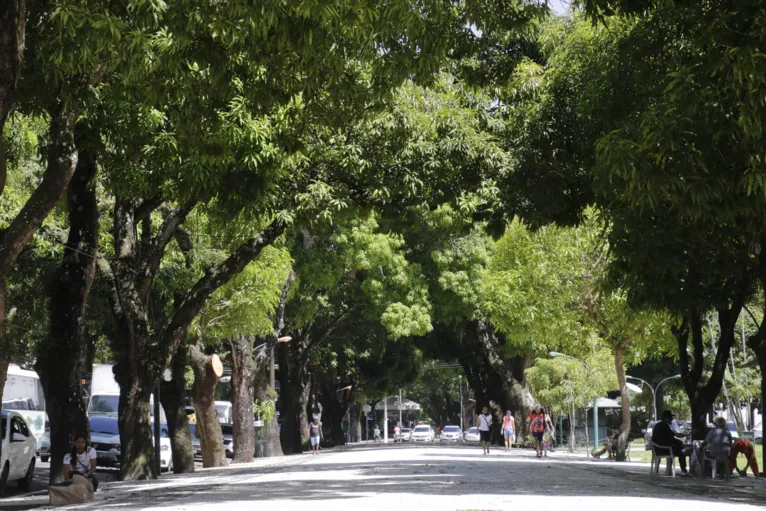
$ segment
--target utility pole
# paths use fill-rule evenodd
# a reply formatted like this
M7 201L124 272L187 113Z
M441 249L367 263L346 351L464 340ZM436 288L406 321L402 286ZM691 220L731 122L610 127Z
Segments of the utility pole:
M463 417L464 413L463 406L462 380L462 375L459 375L459 383L460 405L460 421L461 439L464 431L463 426Z
M403 426L402 405L402 391L400 387L399 392L399 427L402 428Z
M153 423L154 432L155 464L157 476L159 477L161 473L161 454L160 456L161 448L160 442L161 430L160 407L160 382L158 381L154 396L154 425Z
M386 396L384 400L384 418L383 422L384 436L384 443L386 443L387 445L388 439L388 415L387 404L388 396Z
M270 385L272 390L276 390L275 387L275 346L272 346L270 356Z

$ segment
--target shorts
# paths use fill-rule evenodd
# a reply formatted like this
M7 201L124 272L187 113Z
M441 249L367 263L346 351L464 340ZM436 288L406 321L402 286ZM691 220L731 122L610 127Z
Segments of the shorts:
M514 436L514 430L511 428L505 428L504 431L504 436L506 437L510 437Z
M310 438L310 443L312 447L315 446L319 445L320 439L321 438L317 436L313 436L311 437Z
M544 433L542 432L532 432L532 435L535 441L540 442L542 442Z
M480 438L482 442L490 442L491 438L490 435L490 431L486 431L480 430Z

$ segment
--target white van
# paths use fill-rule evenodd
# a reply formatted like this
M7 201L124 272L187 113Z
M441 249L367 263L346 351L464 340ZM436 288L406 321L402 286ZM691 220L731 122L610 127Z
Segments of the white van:
M223 424L233 424L233 403L226 401L215 401L215 405L218 416L219 422Z
M87 415L89 418L95 416L103 416L118 417L120 390L118 383L114 380L113 365L109 364L97 364L93 366L90 396L87 408ZM166 424L167 420L163 409L160 407L160 422ZM153 396L150 399L150 415L154 417Z
M45 425L47 418L45 411L45 400L42 385L36 371L26 370L15 364L9 364L8 374L3 393L2 410L14 410L23 417L36 441L36 450L39 451L45 431Z

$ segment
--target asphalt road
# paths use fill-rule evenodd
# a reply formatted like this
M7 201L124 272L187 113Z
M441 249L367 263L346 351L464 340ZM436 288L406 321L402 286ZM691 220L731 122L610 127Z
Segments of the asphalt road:
M649 476L648 464L596 461L556 451L550 458L537 459L532 451L515 451L508 453L498 449L485 456L478 447L459 446L375 444L323 451L318 457L307 454L282 458L259 460L252 464L200 471L193 474L164 477L158 481L108 484L94 502L79 508L92 510L115 509L178 511L203 511L225 509L310 509L314 511L432 509L443 511L488 510L544 510L591 511L601 509L636 511L679 506L696 511L746 511L760 509L766 504L766 481L751 478L720 481L683 477Z

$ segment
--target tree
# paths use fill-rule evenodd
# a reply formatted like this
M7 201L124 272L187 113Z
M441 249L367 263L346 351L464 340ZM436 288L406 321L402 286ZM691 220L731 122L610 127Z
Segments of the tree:
M215 5L196 5L194 13L169 11L164 21L168 27L155 41L159 58L140 94L158 107L149 113L162 121L149 149L132 141L130 154L173 157L150 162L162 170L160 183L152 176L150 184L181 183L181 187L158 199L174 203L160 230L149 235L150 220L144 222L143 239L137 236L142 209L152 211L158 189L150 186L146 197L128 196L116 189L114 277L123 350L116 370L123 397L121 406L124 470L126 478L152 477L153 471L136 460L149 456L147 416L148 389L152 388L210 294L237 274L284 231L288 222L302 215L315 216L335 173L295 154L302 149L305 127L344 126L386 100L393 88L409 77L430 79L455 45L470 53L480 50L468 26L485 27L488 34L526 23L538 10L522 4L503 7L503 17L484 20L494 2L479 2L459 11L439 5L422 6L403 1L392 4L311 8L297 2L256 9L244 1L221 9ZM244 209L261 223L261 232L249 233L226 261L211 269L184 296L155 343L146 322L150 284L172 233L198 201L209 202L215 197L230 215ZM344 206L343 201L329 196L331 210ZM235 180L243 185L236 189L215 186ZM139 158L124 167L134 170L146 162ZM196 94L201 82L210 91L209 95ZM178 161L186 179L174 179L179 171ZM146 347L158 346L156 354Z

